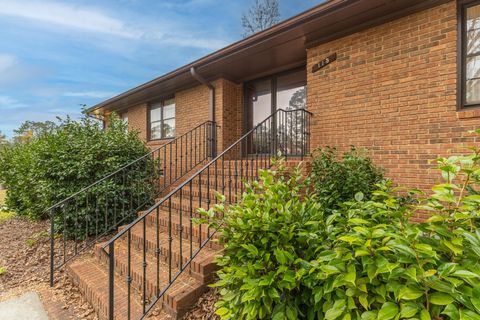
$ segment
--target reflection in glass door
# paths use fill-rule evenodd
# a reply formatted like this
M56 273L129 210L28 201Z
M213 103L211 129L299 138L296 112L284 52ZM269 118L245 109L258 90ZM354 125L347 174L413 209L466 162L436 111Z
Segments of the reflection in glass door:
M255 81L246 86L247 97L248 101L247 112L247 131L253 128L263 121L272 114L272 84L270 79L265 80ZM261 137L266 137L270 136L269 127L262 127L261 130L257 130L255 135L252 138L254 143L250 143L250 150L248 150L248 154L263 154L272 152L266 147L270 144L263 143Z
M250 130L271 115L278 109L289 111L306 108L306 72L303 67L292 72L288 72L262 79L250 82L245 85L246 109L246 131ZM279 150L283 153L287 153L291 155L300 153L306 143L303 136L305 119L299 119L299 115L303 115L305 113L297 112L290 112L286 114L282 112L282 119L274 119L271 125L263 127L261 133L259 129L257 136L252 138L254 140L248 154L254 154L271 153ZM274 145L276 150L268 150L273 144L265 142L265 137L269 137L275 141Z
M280 114L276 120L277 126L277 147L283 154L294 155L301 155L306 149L305 133L306 123L306 114L301 112L296 112L293 110L306 109L306 96L305 73L304 69L299 71L290 73L279 76L276 81L276 103L277 109L282 109L289 112Z

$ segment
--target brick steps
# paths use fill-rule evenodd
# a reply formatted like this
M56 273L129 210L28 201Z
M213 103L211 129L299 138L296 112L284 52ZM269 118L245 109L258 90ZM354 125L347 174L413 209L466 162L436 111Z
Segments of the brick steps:
M215 196L216 195L209 194L205 197L200 198L198 197L192 197L192 201L187 197L183 195L180 201L180 194L176 194L168 200L164 201L159 207L166 216L170 209L174 212L179 213L181 212L183 217L189 217L191 212L193 217L197 217L197 209L202 208L207 209L211 207L215 204L219 202ZM226 202L228 199L228 195L227 193Z
M100 319L108 319L108 278L107 269L100 265L96 259L92 258L88 258L80 261L75 261L73 264L67 265L67 272L84 296L91 304L97 313ZM127 319L128 309L128 294L126 285L117 276L115 283L115 319L120 320ZM131 319L138 319L142 313L142 307L138 299L132 299L130 306ZM167 314L163 313L156 319L171 319Z
M135 250L132 245L130 253L130 266L131 288L138 294L142 295L145 280L145 292L147 305L154 301L159 292L168 284L170 279L181 269L174 265L169 276L168 265L160 256L158 260L150 253L146 253L145 258L146 263L145 268L145 278L143 264L143 251ZM191 276L188 269L179 276L159 302L157 306L174 318L182 316L207 288L205 284ZM118 242L115 246L115 272L119 277L127 286L128 266L129 256L127 242ZM95 251L96 260L106 267L108 266L108 256L102 249L98 245Z
M206 199L210 196L210 199L215 199L216 192L223 194L228 197L229 196L234 197L234 189L229 189L228 186L223 187L219 185L218 189L212 188L207 188L203 185L200 189L197 184L192 184L191 192L189 184L183 188L181 193L184 200L189 198L192 194L194 204L198 202L199 197L202 196L202 199ZM180 198L180 192L177 192L173 197ZM162 199L160 197L157 201Z
M171 227L172 237L180 237L180 233L184 240L189 240L191 234L194 242L198 245L200 233L202 234L202 239L206 239L207 235L208 226L205 224L198 225L192 222L190 225L190 212L182 211L182 216L178 210L172 209L171 216ZM168 209L160 208L158 216L158 227L161 232L166 233L168 232L169 222L169 214ZM155 210L152 213L147 215L146 218L147 226L151 229L157 228L157 215ZM221 249L221 246L216 246L212 243L209 247L213 249ZM196 212L192 212L194 218L200 217ZM139 212L139 216L144 213L143 212Z
M205 171L194 179L191 185L186 185L182 190L182 202L179 191L158 208L158 219L156 209L145 217L145 235L143 221L130 229L130 249L125 234L115 242L115 319L127 319L128 303L128 279L130 279L131 309L131 319L138 319L143 313L143 299L147 306L167 286L189 259L191 255L196 256L171 285L155 306L152 319L178 319L190 309L213 280L217 267L214 261L215 256L221 253L222 246L215 241L209 241L207 245L199 251L200 244L209 237L207 224L197 225L191 223L190 216L198 217L197 208L201 207L206 208L216 203L215 190L227 197L227 203L235 202L240 192L244 190L243 182L247 177L250 181L256 179L257 169L266 167L268 163L253 159L243 160L226 160L209 169L210 178ZM102 244L96 244L94 255L76 260L67 267L68 273L97 312L101 320L106 319L108 310L108 256L102 248ZM192 175L188 174L162 192L162 198ZM288 161L287 166L297 165L299 161ZM193 173L205 164L196 167ZM157 227L159 232L157 245ZM141 296L145 291L145 299ZM171 233L171 242L169 235L169 229ZM145 212L138 212L139 216Z
M170 251L170 244L168 240L168 233L164 232L160 232L158 237L159 247L159 257L166 263L170 262L169 261L171 251L172 268L180 268L180 263L185 264L190 256L190 252L195 253L199 247L199 243L197 239L192 239L191 247L190 240L174 237L172 227L172 243L171 241L172 250ZM212 242L201 250L189 266L190 272L193 277L204 283L208 280L212 278L216 269L216 264L213 262L215 257L220 251L219 245ZM132 246L138 250L143 250L144 239L146 252L152 256L155 256L157 249L157 239L155 229L150 226L146 226L146 237L144 237L143 229L143 225L137 225L131 229L131 238ZM126 242L126 236L121 239ZM203 242L207 237L202 237Z

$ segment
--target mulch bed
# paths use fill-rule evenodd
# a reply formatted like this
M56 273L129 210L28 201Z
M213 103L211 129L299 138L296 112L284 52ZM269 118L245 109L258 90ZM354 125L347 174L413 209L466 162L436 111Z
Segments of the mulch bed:
M27 292L34 291L38 293L50 318L59 320L76 319L97 320L97 316L91 306L83 297L77 288L67 276L63 270L56 272L55 277L56 281L53 289L49 285L49 263L50 245L48 232L49 226L48 220L38 222L17 217L0 223L0 268L5 268L6 272L0 276L0 302L23 294ZM216 290L211 289L202 296L194 307L183 319L188 320L215 320L220 318L215 315L214 305L218 298ZM57 241L59 247L62 243Z
M49 226L47 221L35 222L16 217L7 221L0 223L0 268L4 267L7 271L0 276L0 302L33 290L38 293L51 319L80 319L95 320L96 316L92 308L83 298L80 293L63 271L56 272L56 283L52 289L49 285L49 259L50 245L48 231Z
M188 312L183 319L186 320L216 320L221 318L215 314L215 310L214 303L218 300L218 296L217 290L211 289L203 295L199 300L193 309Z

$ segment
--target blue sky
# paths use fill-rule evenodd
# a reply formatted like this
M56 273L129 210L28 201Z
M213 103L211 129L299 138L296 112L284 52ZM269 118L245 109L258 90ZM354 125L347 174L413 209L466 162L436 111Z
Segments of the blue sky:
M21 123L27 120L37 121L54 120L56 116L78 116L83 103L90 106L187 63L241 38L242 30L239 17L253 4L254 0L88 0L81 1L55 0L0 0L0 131L10 136ZM317 4L322 0L279 0L282 19L288 18Z

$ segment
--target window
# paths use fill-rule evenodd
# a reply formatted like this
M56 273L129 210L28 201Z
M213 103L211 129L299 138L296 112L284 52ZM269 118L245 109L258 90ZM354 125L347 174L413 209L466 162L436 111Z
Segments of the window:
M121 115L121 120L125 123L127 127L127 132L128 130L128 112L126 112Z
M460 7L461 13L461 42L462 53L461 56L461 87L459 91L461 95L461 106L464 107L480 106L480 1L473 2L470 2Z
M306 108L306 71L303 67L299 69L285 72L265 78L247 83L245 87L246 92L247 124L247 131L256 125L264 120L278 109L290 110Z
M175 101L174 98L151 104L150 109L149 116L149 120L150 140L173 138L175 135Z

